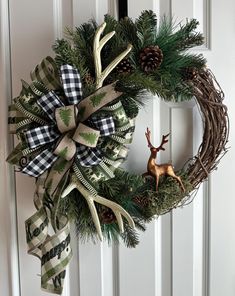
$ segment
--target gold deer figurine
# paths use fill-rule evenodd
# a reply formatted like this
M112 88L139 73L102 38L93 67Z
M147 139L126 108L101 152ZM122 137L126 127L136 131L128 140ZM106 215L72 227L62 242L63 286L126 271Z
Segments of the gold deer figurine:
M167 175L172 177L176 179L180 186L183 192L185 192L185 189L180 177L175 174L172 164L168 163L159 165L157 165L155 161L157 156L157 152L161 150L165 150L166 149L162 146L168 142L167 138L170 134L164 135L162 137L162 141L159 147L154 147L151 142L150 137L150 130L147 128L145 135L147 139L149 149L150 147L151 154L148 161L147 168L147 172L143 174L144 178L146 176L151 176L155 178L156 180L156 192L158 189L158 185L160 176L163 175Z

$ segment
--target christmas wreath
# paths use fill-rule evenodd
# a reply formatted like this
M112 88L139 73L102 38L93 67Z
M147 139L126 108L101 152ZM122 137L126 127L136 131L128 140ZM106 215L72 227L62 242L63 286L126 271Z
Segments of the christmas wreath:
M157 27L157 16L151 11L144 11L135 22L128 18L117 21L109 15L105 16L104 23L99 26L93 20L67 32L68 38L56 41L54 45L55 58L47 57L31 72L31 83L22 82L22 91L9 108L9 124L11 133L17 134L19 143L8 157L10 163L17 166L21 172L36 178L36 186L34 201L37 212L26 221L28 252L41 258L41 285L43 289L58 294L62 292L65 269L71 258L69 221L73 221L77 229L78 237L84 239L91 238L95 240L104 237L110 241L118 241L121 236L128 247L134 247L138 242L138 234L135 229L145 230L145 225L154 218L167 212L192 200L192 194L216 166L226 150L225 146L228 139L228 119L226 107L223 103L224 95L213 74L205 66L206 61L202 55L189 52L188 49L203 44L203 36L195 30L199 24L194 18L183 25L177 26L165 16ZM151 142L151 132L147 127L145 136L151 152L147 167L147 172L142 175L130 173L119 167L125 161L135 128L135 119L144 101L147 91L165 100L177 102L194 97L201 111L204 129L202 142L196 155L191 159L178 172L174 172L172 164L156 164L155 159L158 152L164 149L168 134L163 136L160 146L154 147ZM55 232L50 234L49 227Z

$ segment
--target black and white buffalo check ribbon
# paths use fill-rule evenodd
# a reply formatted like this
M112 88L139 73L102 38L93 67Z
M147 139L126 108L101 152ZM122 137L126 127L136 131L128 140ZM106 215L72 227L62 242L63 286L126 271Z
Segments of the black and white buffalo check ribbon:
M82 85L79 73L78 73L77 69L76 69L69 65L62 65L61 68L61 77L64 90L66 96L68 100L69 104L78 104L82 98Z
M55 150L57 143L65 136L59 130L55 114L57 109L64 107L69 107L79 104L82 100L82 86L80 76L77 70L69 65L64 65L60 67L61 75L61 80L68 104L65 104L55 92L56 91L51 91L39 98L37 102L47 115L51 122L50 124L31 129L25 132L25 138L30 149L44 147L46 148L34 158L23 168L22 172L34 177L38 177L40 175L53 165L53 163L63 154L56 155ZM89 147L76 141L76 155L74 155L82 166L88 167L99 164L102 158L102 152L96 147ZM101 118L93 116L88 121L90 126L99 131L100 136L109 136L115 133L115 125L112 116Z

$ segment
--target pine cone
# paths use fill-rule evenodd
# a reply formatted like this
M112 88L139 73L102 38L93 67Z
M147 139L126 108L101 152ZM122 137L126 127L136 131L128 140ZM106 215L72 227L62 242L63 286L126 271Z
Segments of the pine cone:
M197 68L191 67L186 67L188 68L184 68L182 72L182 76L184 80L193 80L198 76L199 72Z
M127 74L132 72L133 68L131 64L129 59L123 59L116 67L116 71L120 74Z
M112 210L108 208L104 207L101 211L99 215L100 217L101 223L108 224L112 223L116 221L116 218Z
M144 48L140 53L140 65L144 72L148 73L152 72L157 69L161 65L163 58L163 54L161 49L157 45L155 46L149 46Z
M89 85L90 85L94 83L94 79L91 75L90 73L87 73L84 78L86 84Z

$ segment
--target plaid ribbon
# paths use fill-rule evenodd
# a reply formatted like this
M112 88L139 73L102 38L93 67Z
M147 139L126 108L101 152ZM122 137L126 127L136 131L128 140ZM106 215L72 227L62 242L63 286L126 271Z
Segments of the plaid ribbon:
M37 103L44 111L51 120L55 122L55 115L54 113L55 109L61 107L65 105L55 93L56 92L52 91L38 99Z
M79 73L76 69L69 65L63 65L61 68L61 79L66 97L70 105L66 107L59 97L53 90L38 99L37 103L41 107L48 117L53 123L50 125L43 125L43 126L31 129L25 132L25 138L28 144L31 149L50 144L50 147L41 152L38 156L29 162L24 168L22 172L32 176L37 177L47 170L57 159L59 156L69 160L74 156L73 154L68 157L66 153L70 148L69 143L67 147L68 137L65 137L58 132L63 124L68 132L74 128L74 125L70 125L71 118L76 118L76 112L78 112L76 107L71 109L70 106L76 106L82 99L82 86ZM78 133L75 131L76 138L72 138L76 143L77 149L74 150L77 160L79 160L81 165L88 167L96 165L101 161L102 157L101 152L95 147L98 140L97 129L100 136L112 136L115 132L115 125L112 116L102 118L94 117L89 120L90 125L96 129L95 131L83 125L77 126ZM97 111L97 100L103 99L106 93L99 90L98 95L94 94L86 99L87 105L93 103ZM88 131L84 132L81 132L81 126ZM54 143L58 140L62 145ZM99 96L101 92L103 96ZM63 150L59 149L63 146Z
M53 142L60 136L55 130L54 126L50 125L46 125L44 126L35 128L25 132L26 141L27 141L30 148L35 148L39 146L47 144Z
M47 239L44 243L41 248L42 255L41 260L41 287L46 290L58 294L62 294L63 283L65 276L65 268L69 262L72 256L72 251L70 241L71 241L68 224L65 227L54 235Z
M90 164L96 165L99 164L102 158L102 154L100 150L95 147L96 148L90 148L82 145L78 145L80 146L77 146L77 152L76 157L80 164L81 165L85 167L89 167L91 166Z
M69 104L78 104L82 98L82 87L80 75L77 70L70 65L65 64L67 65L61 65L61 76L65 94L68 100Z
M58 156L54 154L49 150L51 149L46 149L43 151L32 160L28 163L28 165L23 168L22 172L31 176L36 177L37 177L43 173L49 168L51 167L54 162L58 159Z
M49 56L44 59L43 59L41 63L37 65L33 71L31 73L31 77L32 81L37 81L43 84L46 88L50 90L59 89L61 86L59 75L55 61L50 57Z
M92 119L91 124L97 128L99 131L100 129L100 135L103 136L109 136L115 133L115 124L113 119L112 116L109 116L104 118L100 118L93 116Z
M35 205L38 211L28 219L25 221L27 243L28 245L28 253L37 257L41 260L41 288L46 291L60 295L62 293L64 280L66 273L66 268L72 256L72 251L70 241L70 231L67 219L63 219L63 216L57 216L57 210L62 190L66 182L66 177L59 185L55 194L51 194L51 190L48 186L46 194L45 185L47 175L43 175L37 179L36 186L37 188L35 194L36 198L35 201ZM52 224L55 234L51 236L49 234L49 222L56 218L60 223L61 227L57 229L57 228L53 222ZM52 214L49 216L50 208L49 204L51 204L56 215L54 219ZM50 202L46 201L50 198Z

